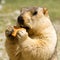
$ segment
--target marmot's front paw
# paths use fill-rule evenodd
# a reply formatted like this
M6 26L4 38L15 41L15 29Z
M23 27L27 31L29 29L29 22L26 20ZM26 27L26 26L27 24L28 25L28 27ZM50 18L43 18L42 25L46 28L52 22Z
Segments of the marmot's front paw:
M8 26L6 30L5 31L5 35L8 37L10 37L13 31L14 31L12 26Z
M25 40L28 36L28 34L25 29L18 31L17 34L17 38L20 40Z

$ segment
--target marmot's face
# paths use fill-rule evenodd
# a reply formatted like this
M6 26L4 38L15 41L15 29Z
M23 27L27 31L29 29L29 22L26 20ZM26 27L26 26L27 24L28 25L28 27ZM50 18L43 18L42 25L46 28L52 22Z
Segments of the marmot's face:
M26 8L24 11L24 8L21 12L20 16L18 17L18 21L17 22L19 26L27 29L27 30L30 29L36 28L37 24L39 24L39 20L43 17L48 15L47 12L48 12L46 8L42 8L38 7L40 8L34 7L30 8Z

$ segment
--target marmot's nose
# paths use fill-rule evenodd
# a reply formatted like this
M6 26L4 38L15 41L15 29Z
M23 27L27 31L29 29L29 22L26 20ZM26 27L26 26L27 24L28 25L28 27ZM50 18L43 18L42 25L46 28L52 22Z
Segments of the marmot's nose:
M18 23L20 24L24 24L24 20L22 16L19 16L18 19Z

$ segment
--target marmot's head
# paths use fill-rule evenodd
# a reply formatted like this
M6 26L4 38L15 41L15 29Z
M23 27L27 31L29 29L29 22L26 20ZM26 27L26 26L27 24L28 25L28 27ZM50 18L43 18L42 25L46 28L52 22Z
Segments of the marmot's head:
M40 22L41 18L46 17L48 17L48 12L46 8L34 7L30 8L26 8L21 10L21 12L20 16L19 16L17 21L18 25L18 26L28 29L26 30L33 29L31 30L35 29L34 30L38 28L39 28L39 23L40 25L39 20Z

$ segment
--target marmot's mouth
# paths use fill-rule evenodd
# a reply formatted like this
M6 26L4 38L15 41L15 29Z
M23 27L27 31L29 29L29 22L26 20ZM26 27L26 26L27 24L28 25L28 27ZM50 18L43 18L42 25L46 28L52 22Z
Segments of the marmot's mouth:
M25 28L27 30L31 29L30 28L26 26L22 28Z
M19 26L22 28L26 28L24 29L29 30L31 28L29 26L21 25Z

